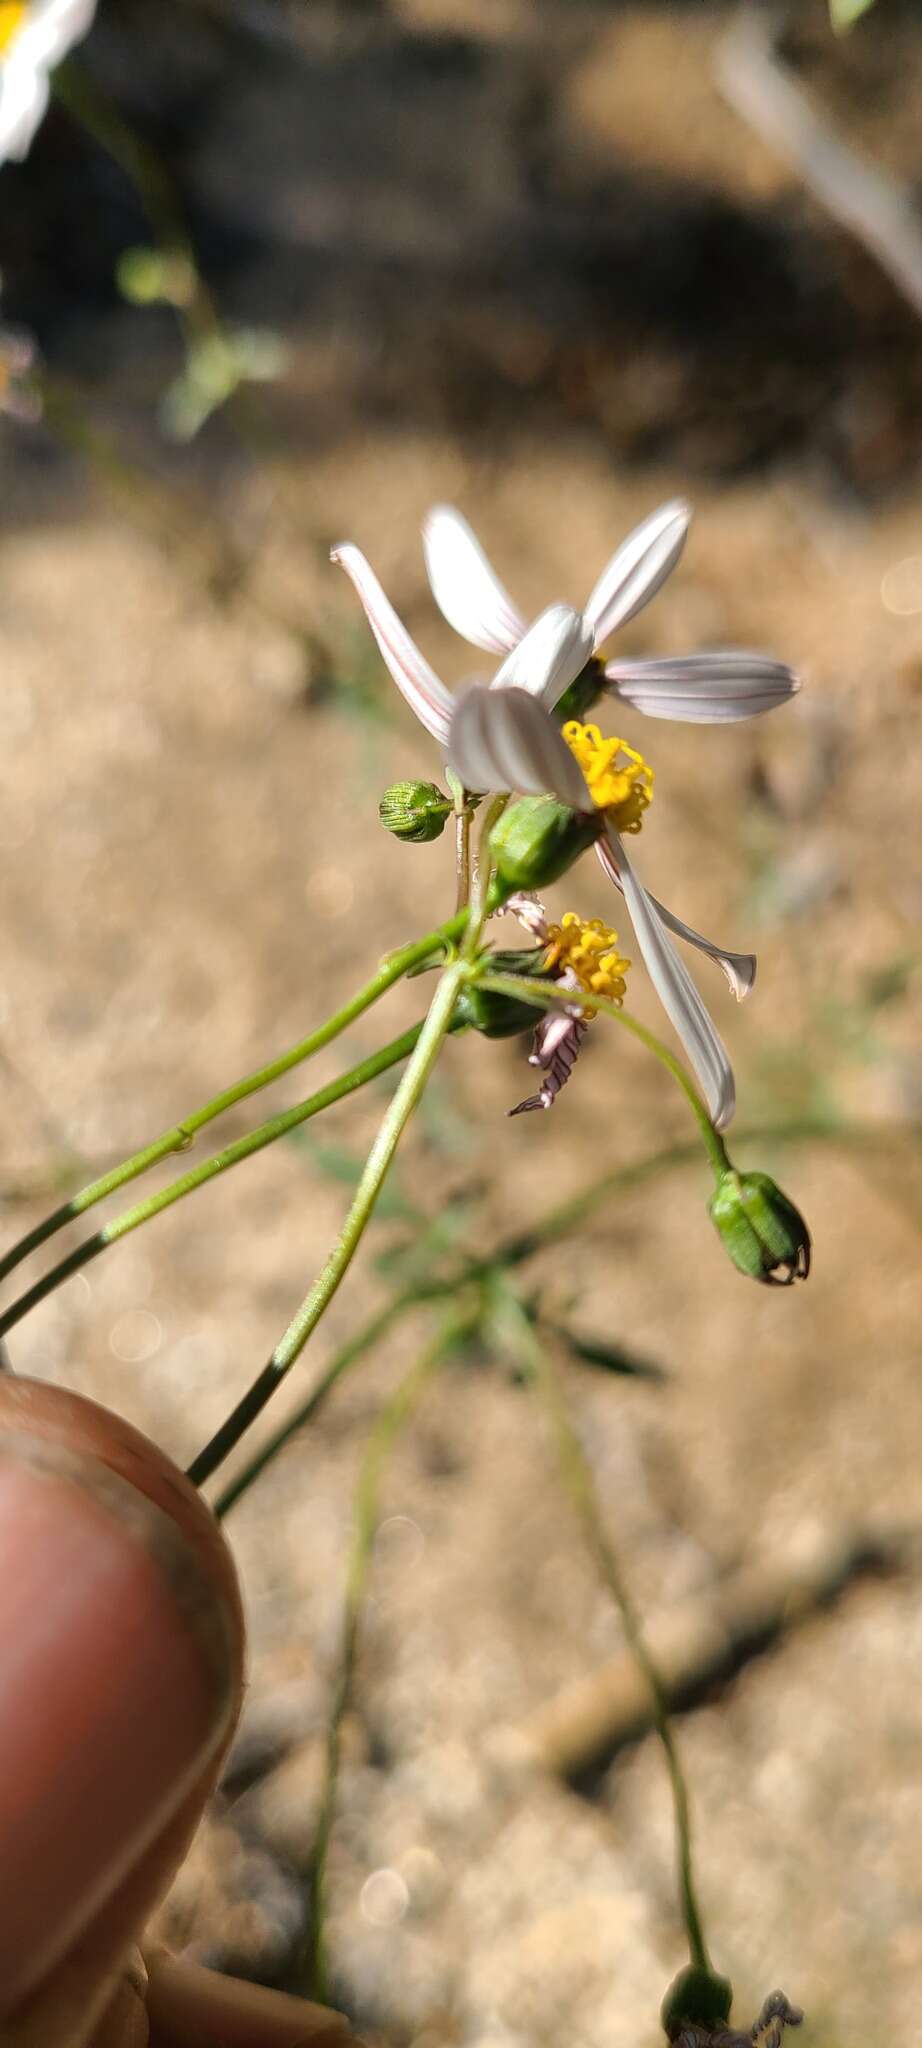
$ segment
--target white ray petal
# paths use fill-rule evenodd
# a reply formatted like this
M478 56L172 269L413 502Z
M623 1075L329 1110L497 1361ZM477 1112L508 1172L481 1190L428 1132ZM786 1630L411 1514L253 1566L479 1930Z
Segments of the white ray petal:
M737 1001L741 1001L750 993L756 978L757 960L754 954L732 952L710 941L675 915L657 899L647 892L657 914L672 932L715 961L721 968ZM620 890L621 880L614 854L607 841L597 841L596 849L601 865L609 878Z
M33 4L31 11L14 45L17 56L21 53L30 61L52 69L73 45L87 33L96 10L96 0L45 0L45 5Z
M431 668L400 621L366 559L357 547L346 542L331 550L331 560L344 568L355 587L384 660L394 681L424 727L442 747L447 743L454 703L452 695Z
M674 567L682 551L691 517L691 507L683 500L673 500L661 507L637 527L619 547L600 576L585 609L585 616L592 630L596 648L638 612L655 595Z
M620 872L625 901L643 958L663 1006L686 1050L703 1091L712 1120L718 1130L728 1127L735 1107L734 1077L727 1052L692 980L666 932L654 905L635 875L620 839L610 830L611 844Z
M496 689L476 685L456 701L447 753L448 764L468 790L518 791L531 794L551 793L577 810L591 811L593 807L583 777L560 731L532 694L517 688Z
M566 605L557 603L547 608L510 653L493 679L491 687L499 691L510 687L527 691L538 699L547 711L551 710L591 657L593 646L592 635L582 615Z
M46 111L49 95L48 79L44 71L17 59L0 66L0 165L5 161L22 161L26 156L35 133Z
M746 651L726 650L673 659L657 660L614 661L606 665L605 674L612 694L647 716L701 724L737 722L766 712L787 701L800 689L800 681L788 666L769 657Z
M447 622L464 638L484 650L498 654L508 654L526 634L527 623L498 578L467 520L451 506L439 505L430 510L423 525L423 545L428 576L433 596Z

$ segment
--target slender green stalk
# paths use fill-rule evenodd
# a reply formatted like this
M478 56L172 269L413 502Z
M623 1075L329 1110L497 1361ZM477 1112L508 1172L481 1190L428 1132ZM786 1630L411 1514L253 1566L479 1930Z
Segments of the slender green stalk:
M460 987L467 974L463 963L455 963L443 971L410 1061L377 1133L340 1235L323 1268L263 1370L217 1432L190 1466L188 1477L199 1486L212 1475L264 1407L304 1347L338 1289L352 1261L368 1223L403 1132L424 1091L450 1025Z
M54 97L120 168L139 197L152 230L163 251L183 256L188 266L194 294L190 305L179 310L190 314L191 323L207 330L217 328L219 323L197 269L194 252L170 181L157 154L141 141L113 104L104 98L95 88L80 62L72 57L56 70L53 83Z
M385 1465L399 1432L411 1418L433 1374L470 1325L472 1316L454 1315L434 1336L377 1417L362 1461L354 1500L352 1537L347 1567L343 1621L337 1674L328 1722L325 1776L309 1876L310 1920L307 1941L311 1994L325 2005L329 2000L324 1935L327 1866L339 1775L342 1723L352 1690L363 1599L380 1515L381 1483Z
M278 1057L227 1088L123 1162L96 1178L53 1212L13 1246L0 1262L0 1281L61 1228L170 1155L187 1150L199 1130L234 1105L266 1087L327 1045L413 967L419 965L437 950L461 936L469 917L466 909L419 940L389 955L369 982L322 1025Z
M419 1304L415 1291L394 1297L366 1322L358 1333L337 1351L326 1370L294 1414L272 1434L220 1493L213 1505L214 1516L219 1520L225 1517L290 1440L313 1419L338 1381L349 1368L359 1360L406 1314Z
M324 1376L288 1419L241 1470L217 1501L215 1511L221 1517L233 1507L283 1448L310 1421L344 1371L365 1354L381 1334L412 1309L448 1297L460 1287L518 1267L550 1244L555 1244L575 1230L608 1199L664 1174L694 1165L701 1157L697 1141L688 1139L613 1169L545 1213L534 1225L504 1240L487 1255L467 1258L444 1277L410 1286L379 1311L336 1356ZM893 1134L867 1133L855 1126L832 1127L827 1119L793 1119L784 1123L768 1123L741 1129L737 1138L742 1145L756 1141L784 1144L812 1142L859 1144L870 1138L876 1143L893 1143Z
M688 1100L697 1121L703 1142L717 1179L728 1169L730 1163L723 1141L711 1122L706 1106L683 1066L659 1038L611 999L593 993L585 1008L610 1016L656 1056L672 1076ZM492 973L487 968L477 979L483 987L544 1009L573 1006L573 992L551 983L530 978Z
M670 1720L664 1688L600 1508L591 1469L570 1416L555 1363L516 1301L513 1308L520 1322L519 1343L531 1369L531 1377L548 1414L563 1475L602 1578L618 1608L628 1645L648 1687L655 1730L663 1750L671 1786L677 1847L680 1908L692 1962L706 1970L710 1965L694 1878L688 1791Z
M272 1118L158 1192L123 1212L85 1241L10 1306L0 1318L0 1338L68 1278L114 1244L180 1200L270 1144L412 1055L424 1027L418 1023L377 1053L364 1060L311 1097Z

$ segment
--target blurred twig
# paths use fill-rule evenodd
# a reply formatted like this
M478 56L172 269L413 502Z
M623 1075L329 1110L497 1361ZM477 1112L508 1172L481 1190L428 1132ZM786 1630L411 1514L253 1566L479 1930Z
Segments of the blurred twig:
M693 1598L648 1628L648 1637L671 1711L690 1708L790 1630L836 1600L860 1576L898 1571L919 1555L919 1539L910 1532L869 1531L825 1536L811 1557L786 1563L769 1560L745 1567L713 1591ZM594 1672L570 1684L533 1714L520 1730L526 1752L554 1773L572 1781L607 1764L620 1747L646 1734L653 1723L649 1695L632 1657L625 1652L608 1660Z
M777 38L783 19L759 7L745 5L715 49L714 69L717 81L730 106L770 147L789 161L809 192L840 226L856 238L887 274L917 315L922 316L922 227L908 194L895 180L852 150L812 109L809 100L777 55Z

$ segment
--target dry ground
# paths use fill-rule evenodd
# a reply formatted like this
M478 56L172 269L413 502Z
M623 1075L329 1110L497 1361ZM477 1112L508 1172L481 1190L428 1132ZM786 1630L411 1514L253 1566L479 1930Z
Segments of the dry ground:
M229 288L246 308L291 297L292 372L259 467L223 428L184 464L162 457L167 491L203 493L247 559L246 589L215 596L176 516L166 545L69 460L12 439L5 448L0 597L4 955L0 1047L7 1237L44 1211L67 1159L109 1161L311 1026L395 943L442 915L452 891L448 850L386 841L374 816L381 786L434 760L407 716L360 715L365 692L386 701L347 587L324 563L331 540L359 540L434 662L455 680L471 666L431 612L416 534L431 500L461 502L526 608L583 596L620 532L692 478L697 517L680 572L623 639L631 653L740 642L777 649L803 670L803 697L774 722L725 732L632 725L659 777L643 848L645 878L694 924L761 953L755 998L739 1013L716 977L707 991L738 1059L742 1124L833 1106L885 1135L881 1149L740 1147L748 1162L776 1167L810 1218L817 1252L810 1286L784 1295L747 1286L727 1266L705 1215L706 1176L691 1170L599 1211L585 1235L543 1258L540 1280L585 1329L622 1340L669 1373L662 1387L573 1372L571 1394L611 1526L651 1621L719 1585L737 1564L802 1557L845 1530L914 1525L920 1516L919 1172L901 1129L919 1119L920 1065L908 1001L874 1008L873 988L918 952L917 730L922 672L922 568L911 397L919 347L897 306L716 101L706 60L719 18L709 10L540 8L410 0L385 20L326 16L325 60L354 81L317 152L280 119L279 162L265 172L265 77L239 82L240 150L216 118L191 153L204 209L217 191L257 251ZM334 1986L367 2031L398 2042L634 2048L655 2038L655 2005L678 1960L669 1814L659 1754L643 1741L578 1794L529 1769L513 1736L538 1705L618 1648L619 1625L583 1554L537 1407L500 1375L454 1366L435 1383L390 1467L331 1867ZM922 1932L919 1585L911 1572L857 1585L681 1722L714 1948L749 2008L777 1981L809 2010L809 2042L854 2048L919 2039ZM386 1341L233 1517L253 1637L248 1731L236 1781L164 1912L163 1932L211 1957L284 1978L297 1948L359 1446L420 1332ZM120 1408L186 1459L213 1428L273 1343L337 1231L346 1192L313 1153L278 1147L121 1246L43 1305L14 1338L16 1369L65 1380ZM873 330L860 362L830 330L831 384L806 292L770 374L755 342L732 387L701 337L630 332L630 274L617 270L601 340L569 321L559 272L520 311L486 271L478 325L477 277L491 233L569 249L585 189L651 190L673 188L737 195L828 268L830 302ZM474 1242L685 1131L681 1106L638 1050L603 1029L554 1116L503 1122L523 1084L522 1047L466 1040L447 1049L431 1111L409 1141L400 1185L427 1207L480 1180ZM142 351L131 314L110 312L78 336L91 406L144 422L169 337ZM899 79L875 46L862 138L910 174L922 52L905 26ZM298 1373L303 1385L381 1295L366 1253ZM828 60L824 87L841 120L859 120L860 81L853 52ZM356 75L389 79L399 120L362 123ZM381 1098L336 1112L330 1129L358 1157ZM565 896L590 911L612 908L588 865ZM478 53L439 72L435 24ZM388 1030L419 1014L413 984L388 999ZM321 108L319 27L301 83ZM655 1025L656 1006L635 969L630 1002ZM370 1017L346 1041L356 1058L377 1042ZM351 267L322 260L362 231Z

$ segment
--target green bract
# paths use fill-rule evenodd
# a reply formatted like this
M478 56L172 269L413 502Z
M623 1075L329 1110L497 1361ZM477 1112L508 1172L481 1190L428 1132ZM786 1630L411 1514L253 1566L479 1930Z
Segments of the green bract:
M460 993L454 1017L490 1038L512 1037L533 1028L539 1013L533 1005L472 983ZM497 973L539 975L545 955L545 947L491 953L485 956L488 966Z
M379 803L379 819L386 829L402 840L419 843L431 841L440 837L452 809L451 801L434 783L414 780L396 782L384 791Z
M550 796L528 796L518 800L505 811L493 830L490 845L500 879L510 890L531 890L545 886L559 879L597 838L602 822L601 814L581 815Z
M722 1176L708 1210L732 1261L742 1273L766 1284L787 1285L810 1274L811 1237L803 1217L767 1174L758 1171L740 1173L730 1167Z

